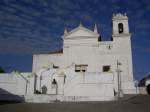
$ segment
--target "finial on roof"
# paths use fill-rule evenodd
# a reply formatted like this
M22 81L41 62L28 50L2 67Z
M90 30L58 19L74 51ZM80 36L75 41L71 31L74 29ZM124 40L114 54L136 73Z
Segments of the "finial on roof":
M79 26L80 27L82 27L83 26L81 20Z
M66 26L64 30L64 35L68 33Z
M94 32L97 33L98 33L97 27L96 23L94 27Z

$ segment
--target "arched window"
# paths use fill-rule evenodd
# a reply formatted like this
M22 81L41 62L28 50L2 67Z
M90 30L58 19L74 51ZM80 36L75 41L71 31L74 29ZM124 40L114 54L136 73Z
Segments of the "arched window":
M54 79L53 78L52 84L55 85L57 84L56 80Z
M57 81L54 79L53 79L51 87L54 93L52 94L57 94L58 90L58 88Z
M52 83L51 87L52 85L52 88L57 88L57 83L55 79L53 79Z
M122 31L124 30L123 27L123 23L119 23L118 26L119 34L124 32Z
M42 86L42 94L47 94L47 88L44 84L44 86Z

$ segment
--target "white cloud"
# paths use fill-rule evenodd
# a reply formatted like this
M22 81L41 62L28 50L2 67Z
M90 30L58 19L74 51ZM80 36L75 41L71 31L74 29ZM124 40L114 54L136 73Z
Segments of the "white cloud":
M16 9L11 7L1 5L3 6L1 6L2 10L0 11L5 11L5 13L9 13L13 14L17 12L17 10Z

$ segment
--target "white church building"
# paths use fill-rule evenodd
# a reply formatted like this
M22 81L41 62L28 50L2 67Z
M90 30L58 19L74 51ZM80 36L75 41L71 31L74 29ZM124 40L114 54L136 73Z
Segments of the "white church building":
M96 25L95 26L93 31L86 28L81 24L76 28L70 31L65 30L62 36L63 42L63 47L61 50L47 54L37 54L33 55L33 64L32 73L21 73L15 72L11 74L0 74L0 87L8 92L12 94L19 95L23 95L26 102L49 102L57 100L62 101L107 101L114 100L119 97L123 97L124 94L136 94L136 90L133 77L132 64L131 38L131 35L129 31L128 18L126 14L116 13L118 14L113 14L112 21L112 36L111 41L102 41Z

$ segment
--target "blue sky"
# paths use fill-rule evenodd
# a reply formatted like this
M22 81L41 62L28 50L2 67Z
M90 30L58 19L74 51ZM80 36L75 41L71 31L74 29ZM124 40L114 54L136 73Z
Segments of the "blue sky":
M61 36L63 33L65 27L72 29L78 26L80 21L88 28L93 29L95 23L97 23L98 29L104 41L110 39L112 30L111 25L112 13L120 12L123 13L127 12L129 19L130 31L132 34L132 39L133 61L134 75L135 79L140 79L145 74L150 71L150 32L150 0L0 0L0 64L5 70L9 72L13 70L17 70L26 72L31 71L32 67L32 54L47 53L61 48L62 44Z

